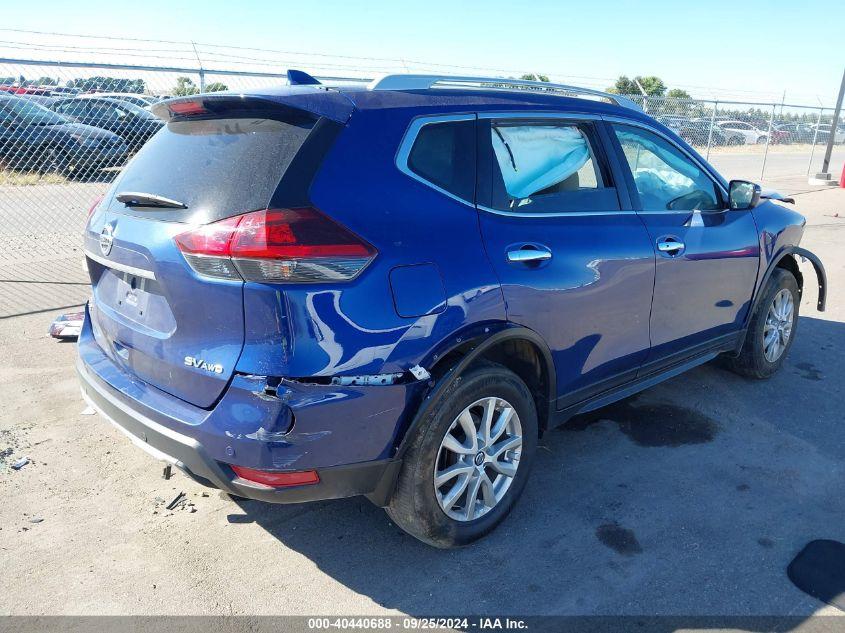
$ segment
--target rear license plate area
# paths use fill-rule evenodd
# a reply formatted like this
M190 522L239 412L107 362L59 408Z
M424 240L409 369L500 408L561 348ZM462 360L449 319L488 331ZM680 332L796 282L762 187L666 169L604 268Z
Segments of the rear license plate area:
M148 279L123 272L124 273L115 272L116 277L114 289L114 294L111 298L112 307L123 316L137 322L142 322L150 318L150 294L148 286L155 283Z

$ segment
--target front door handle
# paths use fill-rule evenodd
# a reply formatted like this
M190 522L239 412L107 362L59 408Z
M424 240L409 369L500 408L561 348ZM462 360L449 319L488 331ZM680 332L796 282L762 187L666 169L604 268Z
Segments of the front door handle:
M507 253L507 260L512 263L534 263L549 260L552 258L552 253L548 250L543 250L536 248L529 248L523 247L523 248L508 250Z
M658 251L671 255L677 255L685 248L685 244L683 242L670 238L657 241L657 247Z

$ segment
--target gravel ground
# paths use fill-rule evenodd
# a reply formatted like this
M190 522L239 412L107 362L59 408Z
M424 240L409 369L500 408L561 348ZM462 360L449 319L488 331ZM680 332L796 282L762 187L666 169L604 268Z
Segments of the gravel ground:
M807 284L796 342L782 372L768 382L748 382L711 363L544 436L531 480L513 515L488 539L459 551L432 550L400 532L381 511L361 498L296 506L272 506L229 498L196 485L179 473L167 482L160 477L160 467L97 415L85 415L73 370L75 346L50 340L45 334L51 313L0 320L0 570L0 614L465 614L545 614L808 615L834 611L794 588L784 573L789 561L810 540L823 537L845 541L845 372L842 361L845 350L845 228L845 190L800 193L797 206L811 219L803 242L824 260L831 281L828 312L816 313L814 283ZM31 462L16 472L9 465L24 455ZM165 507L181 491L186 499L171 511Z

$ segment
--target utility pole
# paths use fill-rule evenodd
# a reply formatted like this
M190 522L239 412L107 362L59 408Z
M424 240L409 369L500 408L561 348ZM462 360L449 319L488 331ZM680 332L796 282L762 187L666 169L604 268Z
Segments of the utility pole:
M648 95L642 85L635 76L633 81L643 96L644 112L648 113L649 108L648 107Z
M845 95L845 71L843 71L843 76L834 111L830 132L827 140L827 144L822 166L822 170L809 180L811 184L837 184L837 181L832 178L829 168L831 156L839 121L843 98Z

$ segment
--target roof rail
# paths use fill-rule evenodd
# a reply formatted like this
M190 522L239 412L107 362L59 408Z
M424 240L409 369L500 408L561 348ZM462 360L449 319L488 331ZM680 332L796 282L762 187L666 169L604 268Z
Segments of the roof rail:
M409 74L387 74L372 81L368 86L368 90L425 90L435 88L477 88L485 90L522 91L535 91L556 94L560 96L574 97L595 98L607 101L616 105L642 111L641 107L626 97L597 90L555 83L495 77Z

